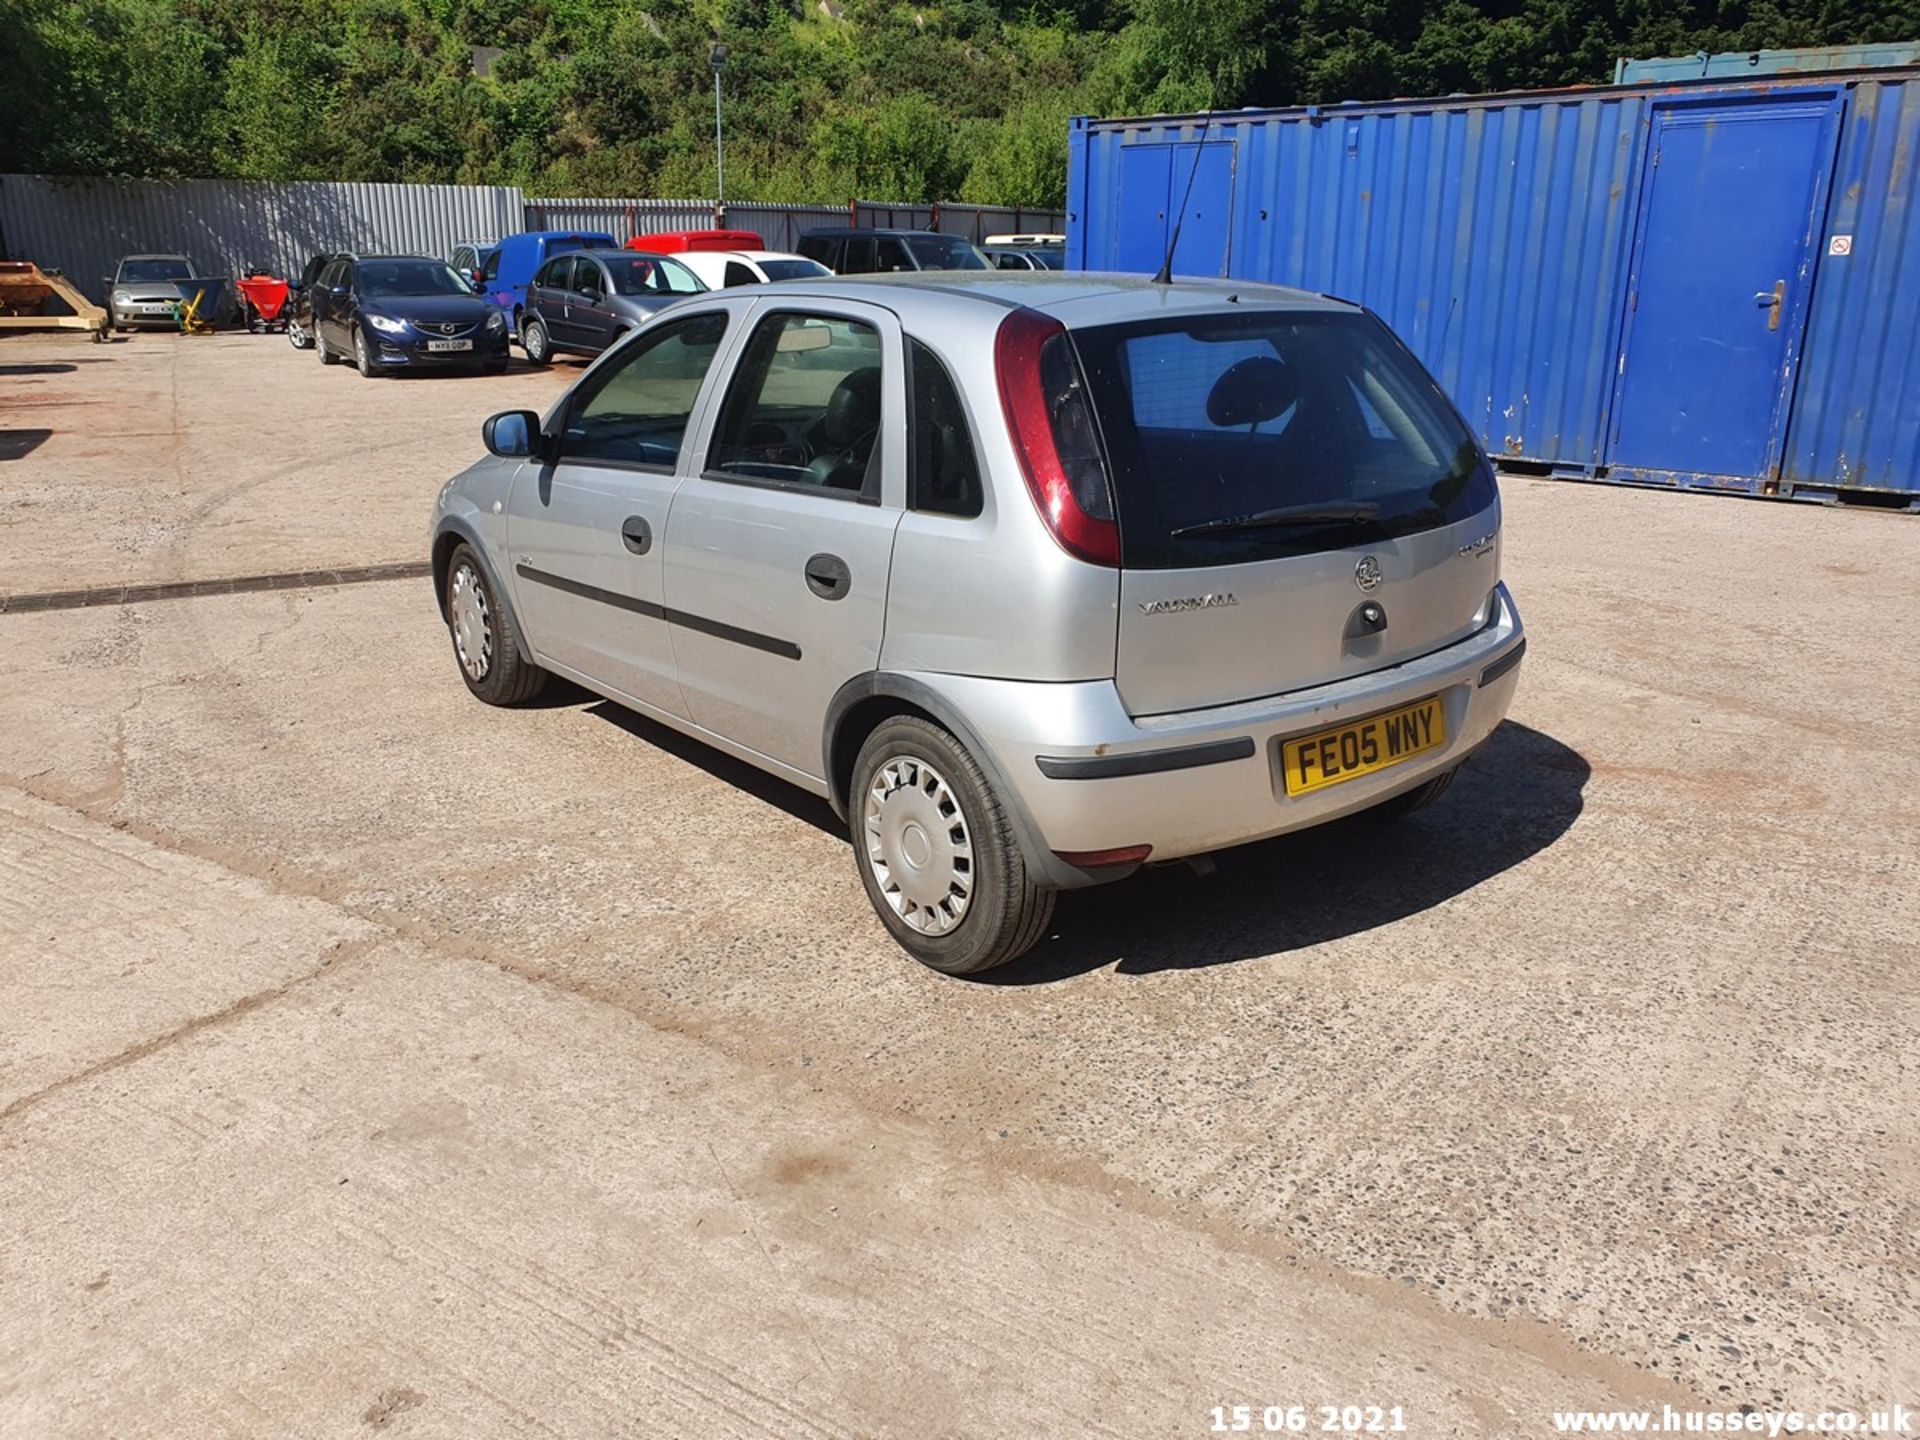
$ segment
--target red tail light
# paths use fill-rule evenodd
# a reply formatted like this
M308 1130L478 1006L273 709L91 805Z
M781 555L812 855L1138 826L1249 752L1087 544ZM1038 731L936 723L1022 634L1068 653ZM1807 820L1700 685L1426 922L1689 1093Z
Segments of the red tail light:
M996 371L1005 418L1031 494L1052 535L1068 553L1091 563L1116 568L1121 564L1120 538L1107 474L1094 429L1092 412L1075 355L1062 323L1025 307L1007 315L995 336Z

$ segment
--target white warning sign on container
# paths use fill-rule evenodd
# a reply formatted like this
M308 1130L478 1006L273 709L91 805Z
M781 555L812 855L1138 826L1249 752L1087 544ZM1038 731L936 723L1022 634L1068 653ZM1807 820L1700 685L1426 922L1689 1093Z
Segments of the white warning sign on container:
M1830 239L1828 252L1829 256L1848 256L1852 253L1853 241L1853 236L1849 234L1834 234Z

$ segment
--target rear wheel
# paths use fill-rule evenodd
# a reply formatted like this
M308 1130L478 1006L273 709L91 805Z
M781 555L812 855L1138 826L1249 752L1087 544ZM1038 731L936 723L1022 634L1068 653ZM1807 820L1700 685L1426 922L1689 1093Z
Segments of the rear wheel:
M883 722L865 741L855 762L848 804L857 870L877 914L898 943L922 963L950 975L976 974L1017 958L1037 943L1053 913L1056 893L1033 882L1006 810L978 764L949 732L919 717L903 716Z
M544 366L551 360L550 337L543 321L537 315L526 317L523 322L521 335L522 345L529 361L537 366Z
M322 365L330 366L338 363L338 357L334 355L317 326L313 333L314 347Z
M512 617L499 602L484 568L472 548L462 543L451 556L446 580L446 616L457 665L469 690L485 703L500 706L516 705L535 696L544 686L548 673L522 657Z

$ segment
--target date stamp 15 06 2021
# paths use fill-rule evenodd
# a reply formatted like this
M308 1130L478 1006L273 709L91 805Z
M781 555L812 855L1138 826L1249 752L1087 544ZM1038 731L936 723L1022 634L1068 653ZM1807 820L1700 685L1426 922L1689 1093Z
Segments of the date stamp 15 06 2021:
M1290 1406L1216 1405L1209 1410L1212 1433L1294 1434L1315 1433L1354 1434L1399 1434L1407 1431L1403 1407L1357 1404L1321 1405L1311 1406Z

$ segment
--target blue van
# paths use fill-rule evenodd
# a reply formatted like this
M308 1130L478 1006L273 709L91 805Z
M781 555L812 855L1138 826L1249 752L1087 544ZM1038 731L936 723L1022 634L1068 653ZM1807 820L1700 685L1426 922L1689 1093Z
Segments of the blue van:
M519 331L528 282L550 254L579 249L617 248L617 243L609 233L578 230L548 230L517 233L504 237L486 262L482 281L486 295L509 316L515 336Z

